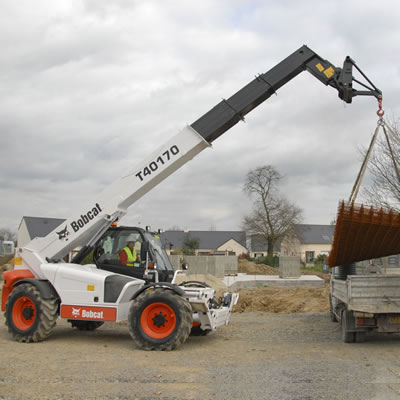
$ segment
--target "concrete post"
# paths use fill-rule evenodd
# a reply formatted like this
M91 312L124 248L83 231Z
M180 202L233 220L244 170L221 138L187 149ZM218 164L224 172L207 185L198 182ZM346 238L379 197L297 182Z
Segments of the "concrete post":
M301 262L300 257L296 256L280 256L279 259L279 274L280 278L298 278L301 276L300 271L300 264L301 266L300 260Z

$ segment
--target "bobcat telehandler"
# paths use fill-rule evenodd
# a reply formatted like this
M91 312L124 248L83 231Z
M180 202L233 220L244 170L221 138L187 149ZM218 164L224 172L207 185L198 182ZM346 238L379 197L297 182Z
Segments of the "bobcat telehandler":
M120 220L126 213L128 207L204 149L210 147L212 142L244 118L244 116L272 95L281 87L304 70L308 71L322 83L337 90L340 99L349 104L356 95L369 95L381 100L381 91L375 87L348 56L345 60L342 68L338 68L322 58L306 46L303 46L267 72L258 76L228 99L224 99L192 124L186 127L128 173L108 187L89 204L81 208L60 226L43 238L35 238L25 246L17 249L14 270L4 273L4 283L2 291L2 307L10 336L18 342L36 342L46 339L53 331L57 318L69 320L79 329L94 329L107 321L128 321L129 331L137 347L150 350L172 350L185 342L194 326L204 334L228 323L233 305L237 302L238 294L228 293L221 299L216 299L212 288L197 282L185 282L179 285L174 284L176 275L183 272L174 272L170 262L157 234L138 228L111 227L113 223ZM140 262L137 266L127 267L119 264L115 251L128 237L140 242ZM83 249L71 264L64 262L62 258L78 247ZM81 265L81 260L93 250L95 264ZM361 82L353 77L353 66L359 71L367 83ZM363 90L353 89L353 82L360 84Z

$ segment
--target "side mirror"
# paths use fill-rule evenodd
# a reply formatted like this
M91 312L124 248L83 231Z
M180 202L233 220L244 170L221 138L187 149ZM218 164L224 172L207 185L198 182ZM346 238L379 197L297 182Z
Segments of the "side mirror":
M185 262L182 264L182 270L188 270L189 266L189 264Z
M140 259L142 262L146 261L147 257L147 254L149 250L149 247L147 242L143 242L141 245L140 254Z

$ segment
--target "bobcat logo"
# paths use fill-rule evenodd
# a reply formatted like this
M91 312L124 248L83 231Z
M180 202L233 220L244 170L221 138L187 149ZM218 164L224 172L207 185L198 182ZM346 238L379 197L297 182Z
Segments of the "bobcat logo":
M76 308L72 307L72 315L75 317L79 317L80 315L80 308Z
M58 232L55 233L59 236L59 238L60 240L64 238L68 238L67 237L69 234L67 227L67 224L64 229Z

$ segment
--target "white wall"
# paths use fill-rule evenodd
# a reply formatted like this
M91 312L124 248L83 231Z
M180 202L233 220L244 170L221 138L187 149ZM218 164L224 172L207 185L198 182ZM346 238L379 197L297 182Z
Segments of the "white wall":
M18 232L17 245L18 247L22 247L24 246L31 241L30 235L29 235L25 220L23 218L20 225Z
M236 256L238 256L243 253L247 254L248 252L248 250L234 239L231 239L219 247L218 248L217 250L220 251L227 251L234 252Z

